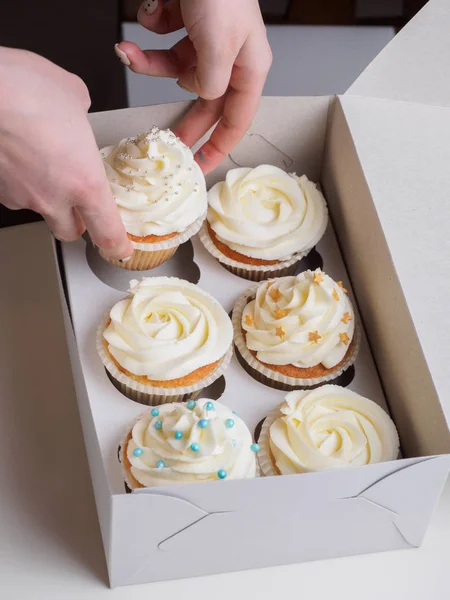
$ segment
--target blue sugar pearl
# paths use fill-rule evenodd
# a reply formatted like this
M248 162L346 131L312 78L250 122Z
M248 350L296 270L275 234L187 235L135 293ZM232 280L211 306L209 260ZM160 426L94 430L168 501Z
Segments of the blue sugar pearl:
M198 427L202 429L206 429L208 426L208 420L206 419L200 419L198 423Z
M225 420L225 424L226 428L233 428L235 424L235 421L232 419L230 418Z
M210 402L210 401L205 404L205 407L207 411L211 411L215 410L215 408L213 402Z
M233 439L232 442L233 447L235 447L237 442L235 441L237 440Z
M155 417L159 416L159 409L157 408L153 408L151 412L151 414L154 418Z
M227 475L226 471L224 469L220 469L217 474L220 480L221 479L225 479Z
M156 464L156 467L159 469L161 469L165 467L166 466L164 461L162 460L158 460Z
M187 405L188 409L193 410L195 408L196 404L197 403L193 400L189 400L187 403Z
M160 420L159 420L155 423L155 427L157 430L161 430L163 425L162 421Z
M180 440L182 439L183 435L184 434L180 431L175 431L174 435L175 439Z
M259 444L255 443L253 443L250 447L251 450L256 453L259 452L260 448Z
M200 446L199 444L194 442L190 445L190 449L194 452L198 452L200 450Z
M236 411L232 411L233 414L237 416L237 412Z
M133 452L133 455L136 457L140 457L143 453L143 452L142 448L135 448Z

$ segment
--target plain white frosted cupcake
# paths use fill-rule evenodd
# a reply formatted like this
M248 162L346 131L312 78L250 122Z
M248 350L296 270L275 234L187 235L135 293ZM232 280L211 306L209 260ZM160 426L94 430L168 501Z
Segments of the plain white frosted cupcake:
M396 428L392 420L384 410L374 402L350 390L334 385L325 385L312 391L300 390L288 393L285 398L285 402L266 418L261 431L259 460L262 473L268 475L303 473L371 464L381 462L395 460L399 452L399 440Z
M154 404L186 400L193 397L223 374L231 359L233 330L230 318L217 300L194 284L174 277L156 277L130 281L130 295L115 304L105 316L97 331L97 349L101 359L116 387L131 399L144 404Z
M207 220L201 230L200 239L211 254L230 271L242 277L256 281L289 274L295 269L296 265L318 242L325 232L328 221L328 213L324 197L314 184L305 176L297 177L295 173L289 174L275 166L263 165L253 168L239 168L228 171L225 180L214 185L208 193L208 209Z

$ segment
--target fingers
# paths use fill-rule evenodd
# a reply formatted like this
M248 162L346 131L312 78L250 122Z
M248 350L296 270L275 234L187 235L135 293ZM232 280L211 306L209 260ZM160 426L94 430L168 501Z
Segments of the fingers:
M152 76L178 78L183 70L187 69L195 65L196 61L195 49L188 37L185 37L169 50L147 50L143 51L135 44L131 42L123 42L116 44L115 49L116 53L127 66L134 72L141 74ZM126 59L122 57L125 55Z
M209 139L197 152L195 158L202 170L206 174L217 166L233 149L244 135L250 126L258 107L264 84L271 62L271 53L267 43L261 44L260 39L257 44L251 40L245 44L233 70L230 83L230 88L226 94L222 117Z
M207 132L219 119L222 114L225 101L225 96L214 100L205 100L201 98L197 99L191 108L174 130L175 134L188 146L192 146L207 133Z
M133 246L127 236L125 228L120 218L118 210L111 193L107 179L96 188L92 185L90 190L85 190L84 196L78 200L77 209L87 229L94 244L103 250L105 257L118 260L131 256L134 250Z
M58 210L58 213L53 215L44 215L45 220L56 238L61 241L69 242L77 240L84 232L86 228L78 212L73 207L61 205Z
M164 34L175 31L184 27L179 0L170 0L165 5L162 0L144 0L139 8L137 16L138 21L141 25L149 30L159 34Z
M178 82L180 86L206 100L211 100L219 98L225 94L229 84L234 62L238 53L233 51L231 46L225 45L215 38L211 38L207 43L194 44L197 46L197 66L186 70L179 77Z

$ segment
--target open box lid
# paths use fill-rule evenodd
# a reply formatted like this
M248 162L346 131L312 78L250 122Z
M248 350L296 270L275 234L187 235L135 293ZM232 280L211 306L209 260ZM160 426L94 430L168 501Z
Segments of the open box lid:
M448 0L431 0L373 61L348 90L347 94L444 106L450 106L450 77L448 77L448 64L450 53L450 8Z

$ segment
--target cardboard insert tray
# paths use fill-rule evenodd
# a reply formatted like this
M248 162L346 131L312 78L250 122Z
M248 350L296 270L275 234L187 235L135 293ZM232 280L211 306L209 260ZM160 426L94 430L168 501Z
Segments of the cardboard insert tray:
M449 432L389 251L357 151L357 136L351 129L355 113L362 120L370 100L360 99L356 109L352 98L320 97L312 98L264 98L249 133L228 159L208 179L208 188L236 165L249 166L268 163L305 175L322 186L335 228L329 224L325 237L301 264L300 269L321 267L336 280L343 280L368 332L374 359L365 333L355 366L339 382L370 398L389 410L398 428L404 457L397 461L337 471L236 481L219 481L140 490L126 495L116 450L126 425L146 408L124 397L110 382L96 353L95 331L105 312L127 293L129 279L164 274L188 279L212 294L229 312L240 294L254 283L233 275L208 254L196 237L179 249L174 258L154 271L136 274L107 265L84 240L63 246L63 266L69 310L66 323L81 417L109 571L112 586L200 575L420 545L448 470ZM226 374L204 394L220 400L238 412L253 432L264 417L283 400L285 393L257 383L234 358ZM187 108L185 102L90 115L99 148L156 126L171 127ZM407 353L397 335L399 323L408 346Z

